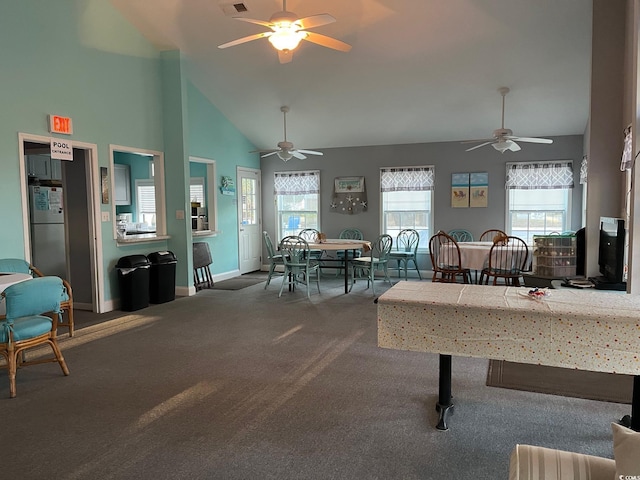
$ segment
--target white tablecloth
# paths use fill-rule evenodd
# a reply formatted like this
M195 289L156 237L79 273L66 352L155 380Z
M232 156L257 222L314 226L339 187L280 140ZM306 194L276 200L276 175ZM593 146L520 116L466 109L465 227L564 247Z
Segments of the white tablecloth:
M479 271L488 266L488 258L493 242L485 242L476 241L472 242L458 242L461 259L461 267ZM443 248L454 248L443 244ZM530 263L531 259L530 257L527 262Z
M16 273L6 274L0 273L0 294L9 286L32 278L32 276L28 274L20 273ZM5 315L6 311L5 302L4 297L0 296L0 315Z

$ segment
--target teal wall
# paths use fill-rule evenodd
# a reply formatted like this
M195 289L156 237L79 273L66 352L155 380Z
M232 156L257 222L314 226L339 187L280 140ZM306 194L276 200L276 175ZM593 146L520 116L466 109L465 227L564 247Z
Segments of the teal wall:
M189 137L189 152L191 156L216 160L216 184L218 229L222 233L214 237L198 238L198 241L205 241L209 243L213 262L211 269L214 274L238 269L238 229L237 196L222 195L219 188L221 176L229 176L236 180L236 166L260 169L259 154L248 152L256 149L206 98L193 84L188 83Z
M0 249L3 257L24 257L24 246L20 184L18 132L49 137L46 115L55 114L71 117L73 121L72 141L97 144L99 167L109 167L109 144L165 152L167 207L167 228L172 240L140 245L118 246L113 238L113 219L102 223L102 240L105 293L105 302L119 297L115 267L118 257L170 248L177 255L180 263L177 284L184 287L192 283L190 256L190 222L176 220L176 210L185 210L188 220L188 154L216 159L219 175L235 176L235 165L259 167L259 160L246 153L254 148L186 78L185 61L179 52L158 52L106 1L53 0L4 1L0 18L0 40L3 47L0 51L0 104L4 108L0 120L0 199L3 227L0 232ZM219 253L221 248L226 260L214 266L217 273L237 268L236 204L220 201L223 234L213 240ZM103 204L102 211L112 213L112 204Z

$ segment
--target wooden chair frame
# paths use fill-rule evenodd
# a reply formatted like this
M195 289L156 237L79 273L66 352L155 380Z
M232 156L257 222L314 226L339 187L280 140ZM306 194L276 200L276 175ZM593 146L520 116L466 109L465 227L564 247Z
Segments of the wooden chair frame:
M430 238L429 245L431 262L433 271L432 282L447 283L457 283L458 277L462 277L463 283L467 284L471 283L471 273L469 269L461 267L461 257L459 247L455 239L443 231L439 231ZM447 248L441 248L446 244Z
M283 256L280 252L276 252L274 248L273 243L267 231L263 231L263 236L268 255L269 265L269 271L267 280L264 288L266 289L269 285L272 278L275 274L282 275L282 273L275 271L278 266L284 266Z
M352 260L352 271L353 271L351 288L348 290L351 291L357 275L366 273L367 281L367 289L371 285L373 294L375 295L375 271L379 270L383 271L384 278L393 287L393 283L388 273L388 264L389 256L393 243L393 239L390 235L382 234L371 244L370 256L362 256Z
M408 265L410 261L412 261L418 274L419 279L422 279L420 271L417 264L417 250L419 245L420 239L419 233L414 229L402 229L397 236L395 246L396 248L390 252L389 259L397 261L398 277L400 277L400 271L402 267L404 270L405 281L408 279Z
M507 236L505 242L495 242L490 250L488 260L488 266L482 270L479 283L488 285L491 277L493 277L493 285L497 285L498 279L503 279L505 285L521 286L520 280L528 264L528 246L524 240L515 236Z

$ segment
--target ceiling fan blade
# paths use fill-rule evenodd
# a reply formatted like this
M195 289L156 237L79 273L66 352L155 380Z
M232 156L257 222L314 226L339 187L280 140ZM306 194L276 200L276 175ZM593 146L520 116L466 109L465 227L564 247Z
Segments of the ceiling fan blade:
M508 148L508 150L510 150L514 152L520 151L521 149L521 147L516 143L511 140L509 140L510 144Z
M274 25L272 22L242 17L233 17L234 19L245 22L259 25L267 27L273 29Z
M289 50L278 50L278 55L279 63L282 64L290 63L292 60L293 55L293 51Z
M263 32L260 33L244 37L218 46L218 48L222 49L234 46L251 41L271 36L274 32Z
M268 153L264 153L266 154L261 155L261 158L264 158L275 154L279 152L281 150L275 150Z
M511 137L507 137L511 139L516 140L523 142L535 143L548 144L552 144L554 140L542 138L528 137L520 137L515 136Z
M319 14L306 17L299 19L292 23L299 25L303 29L307 29L317 27L336 22L336 20L332 15L326 14Z
M322 46L336 50L344 52L349 52L353 48L349 45L341 41L327 36L312 32L305 31L306 35L303 39Z
M301 149L297 149L297 151L305 154L314 155L323 155L323 153L321 152L309 150Z
M482 139L478 139L461 141L460 143L465 144L469 143L486 142L491 142L495 140L495 138L486 138Z
M299 150L291 150L290 152L295 158L300 159L306 159L307 157L301 153L300 152Z
M487 142L477 145L466 150L467 151L471 151L487 145L489 145L493 142L491 141L487 141Z

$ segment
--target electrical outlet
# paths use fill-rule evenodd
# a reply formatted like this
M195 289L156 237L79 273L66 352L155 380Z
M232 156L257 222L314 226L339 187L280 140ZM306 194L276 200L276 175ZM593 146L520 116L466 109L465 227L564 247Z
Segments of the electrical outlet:
M180 220L184 220L185 216L185 214L184 210L176 210L176 219Z
M101 218L102 222L109 222L110 220L110 212L106 211L102 211L104 212L101 212Z

